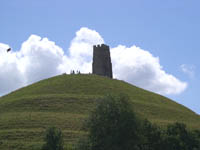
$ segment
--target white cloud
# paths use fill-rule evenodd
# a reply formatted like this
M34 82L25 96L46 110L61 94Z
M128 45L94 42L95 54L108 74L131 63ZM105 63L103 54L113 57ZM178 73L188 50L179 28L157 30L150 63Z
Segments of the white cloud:
M122 79L137 86L141 87L148 90L153 91L160 94L178 94L184 91L187 86L187 83L181 81L172 75L166 73L162 67L159 62L159 58L158 57L154 57L151 53L136 46L128 47L120 45L116 47L111 49L111 53L113 64L113 69L117 78Z
M194 78L195 74L195 66L193 65L182 64L180 67L183 73L184 73L190 77L190 78Z
M8 45L0 43L0 95L2 95L10 91L14 90L18 88L24 84L23 78L23 74L20 72L18 67L16 53L10 52L11 53L7 53L7 49L10 47Z
M23 72L26 80L26 84L32 83L36 81L56 75L60 73L60 71L58 68L61 63L62 65L64 54L62 48L58 47L54 42L50 41L46 38L42 38L38 36L34 35L31 35L28 40L23 43L21 49L17 54L18 58L18 62L21 69L21 72Z
M93 46L93 45L100 44L104 43L104 42L103 38L99 35L99 33L94 30L92 30L84 27L82 28L76 32L76 34L75 38L71 41L71 44L69 48L69 55L66 59L70 61L65 61L64 64L61 65L60 68L63 71L61 72L69 71L69 68L75 70L79 70L83 73L87 73L92 71L92 65L91 67L92 62Z
M0 44L0 95L4 94L23 86L37 81L46 78L65 72L69 73L71 69L75 70L79 70L83 73L87 73L92 71L92 46L98 44L104 43L103 39L96 30L91 30L87 28L82 28L76 32L76 37L72 40L68 51L68 55L64 54L63 49L56 45L54 42L50 41L46 38L42 38L35 35L31 35L28 40L23 43L20 50L16 52L12 52L7 53L6 50L9 46L4 44ZM153 56L151 53L136 46L128 47L120 45L111 49L111 54L113 66L114 77L124 80L130 83L148 90L162 94L178 94L184 91L187 86L187 83L181 81L172 75L166 73L162 67L159 62L159 58Z
M31 35L28 39L28 40L23 43L20 50L16 52L12 52L12 51L7 53L6 50L9 46L7 45L1 44L0 47L0 95L2 95L18 88L46 78L54 76L58 74L60 74L59 65L63 63L64 52L63 51L60 47L56 46L55 43L50 41L46 38L41 39L41 37L35 35Z

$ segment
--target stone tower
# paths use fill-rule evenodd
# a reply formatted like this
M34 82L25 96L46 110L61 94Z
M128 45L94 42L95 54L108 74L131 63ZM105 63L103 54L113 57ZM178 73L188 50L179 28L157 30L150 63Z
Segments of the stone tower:
M108 77L111 78L113 77L112 72L112 66L110 54L109 46L105 45L106 44L103 44L99 45L96 46L95 44L93 47L93 60L92 69L92 73L95 74Z

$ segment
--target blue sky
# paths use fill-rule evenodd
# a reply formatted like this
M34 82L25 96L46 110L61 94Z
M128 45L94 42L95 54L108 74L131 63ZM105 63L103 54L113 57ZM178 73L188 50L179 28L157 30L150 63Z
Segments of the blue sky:
M113 48L123 45L127 47L136 46L147 51L155 57L159 57L159 62L165 72L172 75L182 82L187 83L187 88L178 94L163 94L166 96L188 107L197 113L200 113L199 89L200 81L199 70L200 64L199 60L200 52L200 46L199 42L200 36L200 8L199 10L200 2L197 0L168 0L164 1L158 0L153 0L149 1L145 0L112 0L108 1L104 0L99 1L89 0L75 0L71 1L61 0L14 0L10 1L6 0L0 0L0 43L7 44L12 47L14 52L20 51L22 43L28 39L33 34L40 36L42 38L47 37L50 41L54 41L59 47L61 47L66 55L69 53L69 48L75 36L75 33L83 27L94 30L100 34L106 44Z

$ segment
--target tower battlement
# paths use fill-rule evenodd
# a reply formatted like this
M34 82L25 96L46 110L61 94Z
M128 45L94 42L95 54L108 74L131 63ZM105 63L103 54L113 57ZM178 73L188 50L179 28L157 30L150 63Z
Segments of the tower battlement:
M93 74L101 75L102 76L106 76L112 78L112 66L110 54L110 50L109 46L105 45L106 44L103 44L99 45L94 45L93 48L93 59L92 70Z
M99 45L95 45L94 44L93 49L101 49L101 48L105 49L109 49L109 46L108 46L104 44L97 44Z

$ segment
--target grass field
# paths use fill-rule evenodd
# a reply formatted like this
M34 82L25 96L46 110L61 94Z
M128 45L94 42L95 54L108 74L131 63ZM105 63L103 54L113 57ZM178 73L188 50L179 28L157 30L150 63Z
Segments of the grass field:
M123 81L102 77L95 75L62 75L47 79L26 87L20 89L0 98L0 149L5 150L39 150L43 142L43 138L46 128L54 126L61 128L64 134L65 146L68 144L72 144L77 140L80 135L84 134L81 127L84 120L95 106L98 100L99 101L101 97L107 94L115 94L124 93L129 96L133 104L133 108L137 115L143 118L147 118L152 122L165 127L168 123L172 123L177 121L185 123L190 129L200 129L200 116L183 106L167 98L131 85Z

